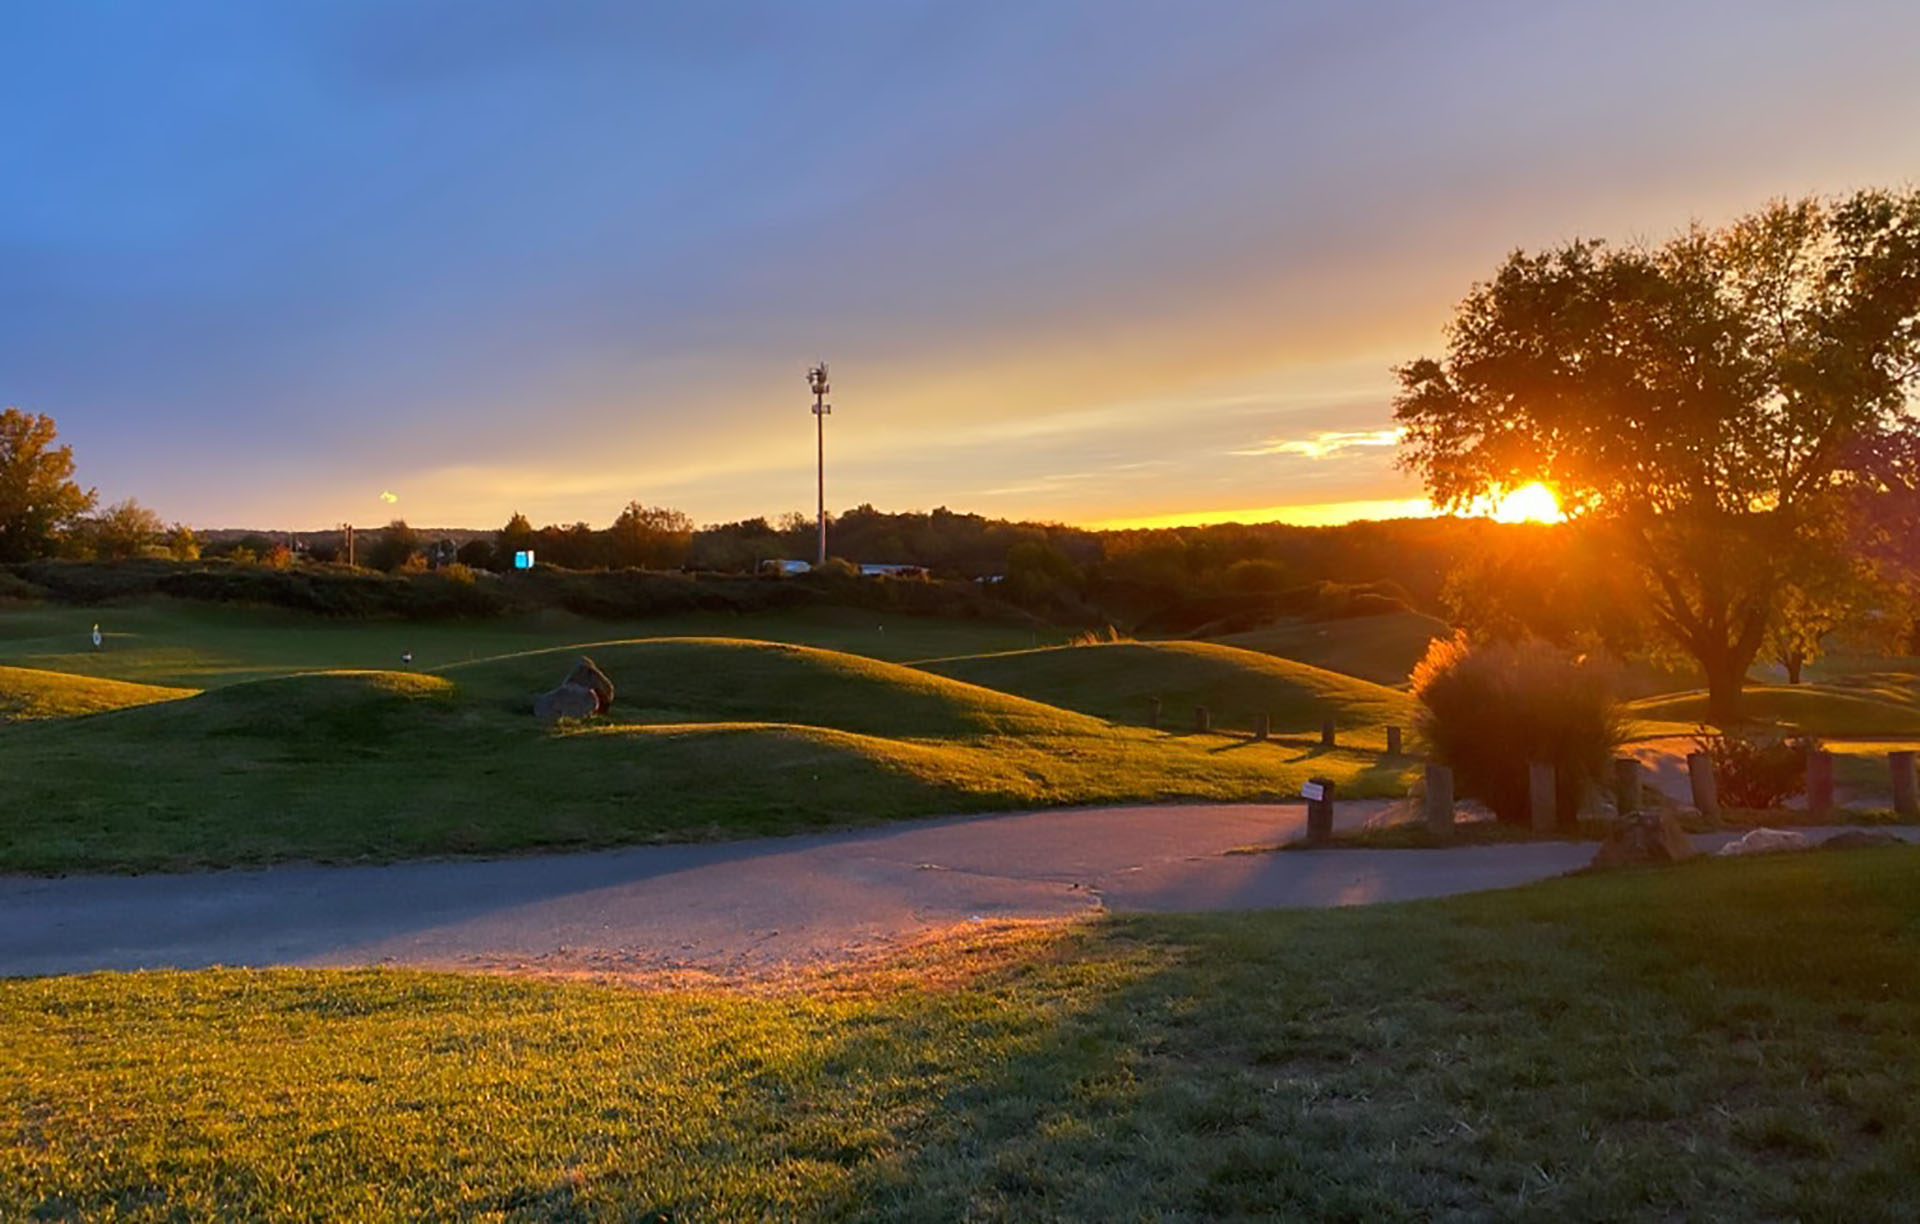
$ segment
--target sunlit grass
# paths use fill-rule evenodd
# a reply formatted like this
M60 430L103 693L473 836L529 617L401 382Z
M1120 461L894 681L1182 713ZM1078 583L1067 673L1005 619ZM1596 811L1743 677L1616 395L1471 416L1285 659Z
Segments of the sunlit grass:
M0 1216L53 1219L294 1218L757 1219L1757 1219L1908 1220L1920 1213L1920 1066L1910 1050L1920 1008L1920 851L1890 850L1701 864L1438 902L1355 910L1119 920L925 952L901 969L786 981L759 993L652 991L378 971L244 971L103 975L0 983Z
M1294 738L1254 744L1245 734L1175 735L1124 725L892 663L816 648L723 639L653 639L588 647L620 689L608 718L547 728L531 718L530 697L567 674L578 648L516 654L432 672L313 672L215 688L194 697L74 719L17 724L0 733L0 771L10 778L10 799L33 818L0 825L0 871L184 869L302 859L354 861L776 835L943 814L1166 799L1276 800L1294 797L1308 776L1328 776L1355 798L1402 791L1410 761L1384 758L1368 739L1332 751Z

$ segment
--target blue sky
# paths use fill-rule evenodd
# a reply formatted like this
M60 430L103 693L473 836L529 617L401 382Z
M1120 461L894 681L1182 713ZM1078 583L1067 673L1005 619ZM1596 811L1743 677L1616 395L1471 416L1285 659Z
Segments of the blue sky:
M1657 239L1696 218L1718 222L1777 196L1911 182L1920 163L1920 11L1911 3L1069 3L590 3L13 0L0 9L0 166L0 401L55 416L88 484L197 525L321 526L344 520L487 527L519 509L538 521L608 521L629 499L679 506L703 523L812 506L813 432L803 372L816 357L833 362L828 501L1094 522L1334 504L1356 510L1420 493L1390 467L1388 365L1434 350L1453 303L1509 250L1584 235Z

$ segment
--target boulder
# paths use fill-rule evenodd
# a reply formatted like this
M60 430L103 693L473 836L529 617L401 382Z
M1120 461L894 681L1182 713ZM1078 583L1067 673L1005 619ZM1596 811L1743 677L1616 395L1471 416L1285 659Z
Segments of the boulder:
M1602 844L1591 863L1592 868L1609 868L1625 866L1676 862L1693 856L1695 852L1685 833L1672 815L1665 812L1651 812L1632 815L1624 819Z
M564 718L585 718L594 715L600 708L598 694L590 688L572 683L563 683L554 689L535 697L533 703L534 715L543 722L552 723Z
M1854 829L1837 834L1820 843L1820 848L1839 850L1906 845L1905 841L1895 834L1884 830L1866 830Z
M595 664L589 657L582 656L562 683L584 687L594 693L596 700L596 712L604 713L613 703L615 692L614 684Z
M1803 850L1810 848L1813 843L1805 835L1794 831L1758 828L1750 831L1742 837L1721 847L1717 853L1721 856L1737 856Z

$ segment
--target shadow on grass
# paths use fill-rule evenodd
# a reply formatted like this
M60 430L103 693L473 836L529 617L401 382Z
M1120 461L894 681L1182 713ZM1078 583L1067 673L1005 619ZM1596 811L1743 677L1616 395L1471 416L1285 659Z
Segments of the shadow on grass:
M1339 1218L1914 1218L1920 1191L1907 1172L1920 1144L1920 1067L1901 1052L1920 1011L1920 850L1695 867L1620 879L1571 881L1503 896L1334 913L1114 920L1095 946L1136 945L1133 967L1105 989L1087 993L986 1074L946 1094L904 1151L861 1168L855 1216L885 1219Z

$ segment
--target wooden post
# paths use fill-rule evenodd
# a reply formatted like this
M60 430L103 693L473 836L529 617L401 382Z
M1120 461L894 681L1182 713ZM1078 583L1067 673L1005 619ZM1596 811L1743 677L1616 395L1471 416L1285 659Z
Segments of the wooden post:
M1920 804L1916 804L1916 753L1912 750L1890 752L1889 759L1892 778L1893 804L1895 812L1901 816L1912 817L1920 814Z
M1830 752L1816 750L1808 752L1806 763L1806 790L1809 814L1821 817L1831 812L1834 805L1833 757Z
M1258 741L1264 741L1270 738L1270 715L1264 712L1257 715L1254 722L1254 738Z
M1333 808L1335 793L1335 784L1327 778L1312 778L1308 785L1319 787L1319 797L1315 798L1309 793L1307 812L1308 816L1308 842L1313 843L1323 843L1331 838L1333 830Z
M1323 719L1321 731L1321 746L1330 748L1336 746L1336 730L1333 718L1329 716Z
M1529 795L1532 828L1538 832L1553 831L1557 826L1557 817L1555 809L1555 769L1550 763L1534 762L1529 764Z
M1713 817L1719 814L1717 791L1710 754L1702 752L1687 754L1687 763L1694 807L1705 816Z
M1210 731L1210 713L1207 706L1195 706L1194 711L1194 729L1196 733L1205 733Z
M1388 726L1386 730L1387 738L1387 755L1392 756L1398 756L1402 754L1402 732L1399 726Z
M1455 811L1453 776L1451 769L1443 765L1430 764L1425 767L1425 813L1429 829L1436 834L1450 835L1454 827Z
M1617 814L1623 817L1639 812L1642 802L1641 764L1636 757L1617 757L1614 761L1614 788Z
M1158 696L1148 698L1148 726L1152 729L1159 729L1161 721L1162 701Z

